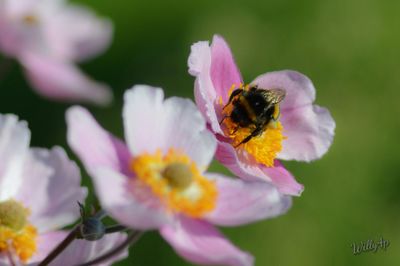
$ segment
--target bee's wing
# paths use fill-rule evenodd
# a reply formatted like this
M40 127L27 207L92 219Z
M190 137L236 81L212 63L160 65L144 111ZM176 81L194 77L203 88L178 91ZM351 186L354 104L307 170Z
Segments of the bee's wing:
M280 89L270 89L266 90L262 90L262 94L270 105L272 105L280 103L285 97L286 93L284 90Z

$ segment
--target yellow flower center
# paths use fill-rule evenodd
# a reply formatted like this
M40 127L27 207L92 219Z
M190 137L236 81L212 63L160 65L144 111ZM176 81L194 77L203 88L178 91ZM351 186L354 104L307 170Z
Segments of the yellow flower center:
M19 257L22 262L26 263L37 250L36 242L37 234L36 228L30 224L28 224L27 217L29 213L29 210L25 208L18 202L14 200L9 200L0 202L0 253L7 252L15 253Z
M232 121L229 117L236 106L232 105L232 101L224 106L221 99L218 101L222 108L222 117L226 117L221 124L225 135L231 139L231 143L238 151L245 151L253 157L256 162L266 165L268 167L272 167L274 164L274 160L279 152L282 150L282 141L287 138L282 134L283 128L281 124L278 120L280 111L279 104L274 105L273 119L267 124L261 134L253 137L247 143L242 143L242 141L252 134L256 127L254 124L247 127L241 127L236 123ZM237 88L234 84L229 91L229 95ZM244 90L248 90L249 86L243 86L241 83L239 87ZM246 106L247 110L250 106Z
M217 191L214 182L202 176L197 166L188 156L171 148L164 156L160 150L153 154L144 154L131 159L130 168L141 182L149 187L154 194L158 197L168 210L177 213L181 213L194 218L202 217L206 213L214 209L217 196Z

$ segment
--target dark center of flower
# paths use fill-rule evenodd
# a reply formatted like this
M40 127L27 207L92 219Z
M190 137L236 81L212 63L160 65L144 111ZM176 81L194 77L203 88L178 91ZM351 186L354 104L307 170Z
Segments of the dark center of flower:
M6 200L8 201L1 202L0 205L0 226L4 226L14 230L17 231L21 230L26 224L27 222L27 210L19 203L13 200Z
M184 189L188 187L192 182L193 180L193 176L192 172L190 168L187 164L181 163L177 162L179 163L172 163L165 167L165 168L162 173L162 176L167 180L170 185L176 188L180 189Z

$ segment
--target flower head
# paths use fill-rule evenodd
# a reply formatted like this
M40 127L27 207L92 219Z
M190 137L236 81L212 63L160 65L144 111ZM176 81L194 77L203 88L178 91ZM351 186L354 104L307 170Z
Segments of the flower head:
M101 52L109 45L112 33L112 26L109 20L97 18L90 10L80 6L68 4L61 0L0 0L0 49L3 53L20 61L24 68L31 84L41 95L54 99L72 101L82 100L100 104L108 104L112 97L111 91L107 85L93 81L79 70L74 64L92 57Z
M272 186L265 182L249 182L205 172L215 153L216 141L214 137L206 128L205 120L190 100L174 97L165 100L161 89L140 85L126 91L123 115L126 144L101 128L87 111L80 107L73 107L67 112L68 138L69 144L82 160L93 180L99 200L110 215L124 225L143 230L158 229L163 237L169 242L180 255L193 262L202 264L235 265L252 265L252 257L234 246L220 234L213 224L231 226L243 224L278 215L286 211L290 205L290 198L281 194Z
M0 115L0 265L35 265L47 256L52 249L67 236L67 232L59 230L78 219L79 213L76 202L83 201L87 193L85 188L80 187L80 175L79 170L75 163L70 161L62 148L56 147L50 150L38 148L29 148L30 132L25 121L19 121L15 115ZM98 254L105 252L126 238L124 234L116 234L94 243L77 240L63 253L54 261L54 265L67 265L86 262Z
M216 135L218 142L216 158L238 176L248 180L260 179L269 181L275 184L283 194L299 195L304 189L283 166L277 159L309 161L319 158L326 153L332 142L334 133L335 123L327 109L313 104L315 97L315 89L311 81L301 73L289 70L272 72L261 75L246 86L236 65L229 47L222 37L215 35L211 45L204 41L193 44L188 62L190 74L196 77L195 86L195 97L197 105L205 118L212 132Z

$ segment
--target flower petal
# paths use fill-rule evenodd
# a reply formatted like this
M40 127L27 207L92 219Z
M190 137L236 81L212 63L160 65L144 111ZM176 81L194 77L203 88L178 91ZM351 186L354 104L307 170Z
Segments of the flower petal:
M126 92L125 96L124 117L126 137L129 146L133 154L152 153L159 149L165 153L171 147L184 152L201 167L206 167L212 159L216 146L216 142L213 135L206 128L206 122L191 100L175 97L170 98L163 101L163 95L162 90L146 86L139 85Z
M261 164L254 163L250 163L244 160L244 158L239 158L237 153L233 147L229 143L219 142L218 145L216 155L216 159L229 169L233 173L237 176L247 181L254 181L261 180L273 183L281 193L295 196L299 196L303 190L303 185L297 183L295 179L288 171L284 169L282 165L278 164L276 159L275 163L278 168L274 169L276 167L266 167Z
M216 140L213 134L207 130L205 121L195 104L190 100L176 97L172 97L164 101L164 127L162 132L164 139L164 151L171 147L181 150L193 160L201 168L207 168L214 156L217 144Z
M189 72L192 75L196 77L195 86L195 97L196 103L203 115L211 126L211 128L214 133L223 134L219 124L219 119L217 115L218 103L220 96L224 104L228 101L229 95L229 91L234 83L237 86L242 83L241 75L234 61L232 54L228 45L222 37L215 34L211 47L209 46L208 42L198 42L192 45L191 49L191 53L188 60Z
M56 100L71 101L82 101L94 103L100 105L106 105L110 103L112 99L112 93L110 89L107 85L92 80L81 72L76 66L71 63L58 60L48 57L40 56L30 53L25 53L19 58L26 70L26 73L32 86L39 94Z
M218 188L218 198L215 211L214 209L206 218L211 223L224 226L233 226L250 223L256 221L274 217L285 213L291 207L291 197L280 194L276 188L267 182L259 181L244 181L239 179L235 179L216 174L209 174L206 175L215 180Z
M89 241L77 239L75 240L59 255L55 259L50 265L78 265L89 261L101 256L123 242L126 238L126 233L115 233L104 236L102 239L95 241ZM56 245L64 239L67 233L62 231L58 231L38 236L38 253L31 261L30 266L37 265L41 260L47 256ZM124 249L126 250L117 256L113 256L108 260L100 264L95 265L110 265L115 262L125 258L128 256L128 249Z
M63 240L64 240L68 233L65 231L51 231L53 232L44 233L39 235L37 239L37 250L33 256L30 260L29 266L37 265L44 259L45 259L48 254Z
M319 158L326 153L332 143L334 134L335 123L328 110L312 104L315 98L315 89L312 83L307 77L300 73L293 71L278 71L262 75L253 82L263 88L281 88L286 90L286 96L284 100L281 104L281 117L280 119L284 129L284 133L287 138L282 143L283 147L282 151L278 154L278 158L288 160L310 161Z
M278 158L286 160L312 161L321 157L327 152L333 141L335 126L335 122L327 109L316 105L309 105L282 112L281 117L281 122L284 128L284 134L288 137L282 142L283 147L282 151L278 154Z
M109 46L112 36L113 28L110 20L97 17L91 10L79 5L68 5L59 7L54 13L54 11L46 17L46 22L44 26L44 30L51 50L52 50L54 56L68 60L79 61L87 59L103 51ZM59 34L61 30L63 34Z
M60 147L55 147L51 150L35 148L31 150L30 157L24 168L24 181L16 197L16 199L24 203L31 210L30 219L41 232L45 232L66 226L73 222L79 218L79 209L77 205L77 201L83 202L87 195L87 189L80 186L81 179L80 175L80 171L76 164L68 158L64 150ZM33 186L36 189L32 190Z
M132 190L133 183L131 178L126 177L110 168L98 168L92 176L97 195L101 203L101 205L111 216L122 224L138 229L144 230L155 229L169 222L171 218L160 205L153 204L155 199L149 198L142 198L136 197Z
M80 157L89 173L93 173L97 167L109 167L112 169L128 174L128 164L131 156L127 148L123 142L102 128L85 108L75 106L67 110L66 115L67 125L68 129L67 134L68 143L74 151Z
M123 117L125 134L125 139L130 151L134 156L144 152L153 153L160 149L160 139L162 135L163 117L163 101L164 95L162 89L143 85L136 85L131 89L127 90L124 95Z
M194 91L196 103L200 111L206 119L211 126L213 132L221 134L223 133L220 127L216 112L214 105L217 97L215 89L212 83L210 74L211 60L211 50L208 42L202 41L196 43L192 45L190 55L188 60L189 72L192 75L196 77L195 83L195 87Z
M280 105L281 112L292 109L309 105L313 103L315 99L315 94L316 94L314 86L309 78L302 74L296 71L288 70L281 71L277 71L271 72L261 75L254 80L251 84L257 85L261 88L268 89L274 89L278 88L282 89L286 91L286 95L284 99Z
M274 167L266 167L262 165L260 167L266 175L268 175L272 181L274 185L276 185L281 193L296 196L300 196L304 189L304 185L297 183L295 179L291 173L287 170L284 167L278 160L274 160Z
M160 233L164 239L170 243L174 249L179 255L192 262L197 264L212 265L246 266L253 265L253 258L251 255L240 250L222 236L218 230L210 224L200 220L194 220L182 217L178 222L170 225L166 225L161 228Z
M228 92L234 83L237 87L242 82L242 78L240 72L237 67L230 49L228 45L222 37L218 35L214 35L211 47L211 64L210 73L213 84L217 94L217 96L221 96L224 103L228 102L229 96Z
M25 121L18 121L18 117L10 114L11 115L0 115L0 201L5 200L13 196L17 193L20 186L23 182L22 178L22 170L25 158L28 151L31 134Z

